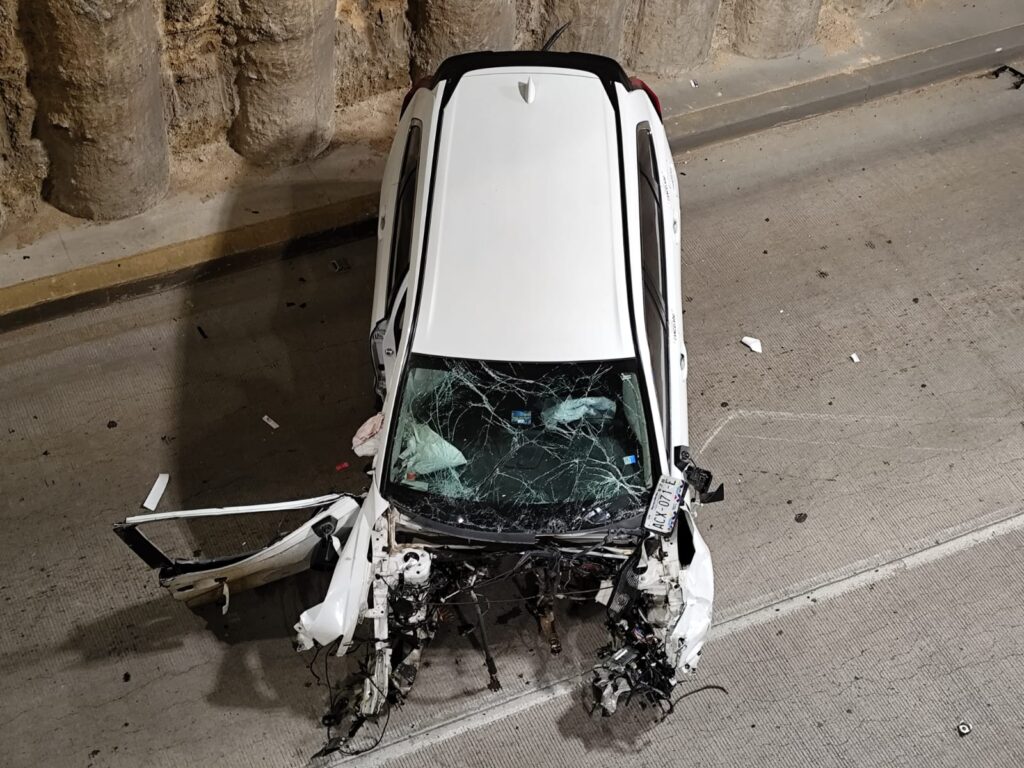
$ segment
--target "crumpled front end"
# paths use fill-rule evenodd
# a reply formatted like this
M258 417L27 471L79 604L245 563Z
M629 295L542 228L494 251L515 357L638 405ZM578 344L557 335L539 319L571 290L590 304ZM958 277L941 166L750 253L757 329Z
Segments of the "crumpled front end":
M711 624L714 589L713 570L709 551L695 524L691 508L692 495L682 506L681 519L668 536L649 535L638 547L633 556L623 565L608 604L608 626L612 641L594 670L593 687L594 701L605 715L613 714L623 702L638 696L651 703L671 707L671 690L695 671ZM688 565L681 564L680 550L686 551L691 540L693 550Z

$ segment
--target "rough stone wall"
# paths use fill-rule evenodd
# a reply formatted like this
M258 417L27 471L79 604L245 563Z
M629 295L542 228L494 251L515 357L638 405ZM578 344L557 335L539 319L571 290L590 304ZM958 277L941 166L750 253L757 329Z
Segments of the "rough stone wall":
M85 218L108 219L128 216L152 206L166 194L169 175L169 155L164 116L157 12L152 0L23 0L21 10L27 33L31 88L38 104L36 131L49 156L49 170L43 195L59 209Z
M891 9L895 6L897 0L832 0L831 5L835 7L838 11L860 18L874 17Z
M812 43L821 0L0 0L0 231L31 214L42 197L74 215L103 219L130 215L153 205L167 190L169 155L226 142L250 162L272 166L300 162L324 152L335 135L335 109L408 84L412 78L428 74L448 55L478 49L537 49L565 21L573 22L553 49L590 51L620 58L630 71L656 76L683 76L721 46L752 57L786 56ZM872 16L889 9L897 0L828 0L829 10L845 19Z
M630 15L628 42L623 51L624 62L635 71L663 75L677 75L707 60L721 0L633 0L634 9Z
M224 47L218 17L217 0L163 0L163 61L166 75L165 90L172 143L176 148L186 148L211 142L223 137L232 121L237 109L233 84L233 69Z
M19 33L17 0L0 0L0 234L7 224L30 215L36 208L40 185L46 173L46 156L40 143L32 137L32 126L36 109L35 101L27 87L28 63Z
M624 27L631 0L549 0L547 8L547 20L543 38L547 38L560 26L570 20L571 24L558 41L554 50L569 51L585 51L615 57L619 56L622 48Z
M514 48L518 50L539 50L545 41L544 35L547 13L546 0L516 0L516 26Z
M412 28L411 72L414 79L431 74L444 59L456 53L478 50L506 50L512 48L516 33L515 0L410 0L409 12Z
M227 30L226 40L232 46L236 66L235 83L239 108L228 134L232 147L246 158L258 164L275 166L301 162L319 154L329 145L334 129L335 90L335 64L334 49L336 0L285 0L273 3L250 0L222 0L221 11Z
M345 105L357 102L379 93L408 85L410 69L409 25L406 0L337 0L336 73L336 95L338 104Z
M790 55L808 46L813 42L822 0L737 0L735 7L734 47L741 54L756 58L776 58Z

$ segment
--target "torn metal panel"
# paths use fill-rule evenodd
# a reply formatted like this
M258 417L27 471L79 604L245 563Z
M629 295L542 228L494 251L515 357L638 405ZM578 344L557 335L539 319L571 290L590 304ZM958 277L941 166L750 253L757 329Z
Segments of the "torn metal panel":
M334 537L338 530L348 527L359 508L358 502L350 496L333 494L310 499L283 503L159 513L129 517L114 530L149 567L159 568L160 582L174 598L195 605L216 600L227 589L237 592L270 582L309 568L311 555L325 536ZM158 521L257 513L303 508L320 509L304 524L270 545L258 551L213 559L177 559L169 557L152 543L139 528Z

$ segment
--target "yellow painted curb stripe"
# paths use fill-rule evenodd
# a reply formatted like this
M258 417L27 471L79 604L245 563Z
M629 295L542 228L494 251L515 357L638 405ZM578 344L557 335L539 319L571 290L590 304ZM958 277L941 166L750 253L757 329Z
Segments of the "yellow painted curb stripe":
M298 237L354 224L377 215L378 195L372 194L251 224L242 227L152 249L118 259L88 266L0 288L0 317L55 302L98 291L104 291L166 276L212 263L224 258L259 249L284 244Z

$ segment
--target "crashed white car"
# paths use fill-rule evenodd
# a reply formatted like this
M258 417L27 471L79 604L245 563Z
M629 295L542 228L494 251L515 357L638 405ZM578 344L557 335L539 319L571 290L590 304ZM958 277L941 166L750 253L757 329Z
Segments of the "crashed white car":
M319 564L334 567L324 600L304 611L295 625L297 646L348 652L360 622L367 621L372 650L353 712L372 719L407 693L448 600L472 605L481 586L518 573L531 585L524 598L555 653L560 649L553 605L560 597L584 595L606 605L610 645L594 663L594 702L607 714L631 696L662 703L697 663L712 618L712 561L694 522L695 505L721 498L721 487L710 493L711 474L694 465L689 449L680 266L680 212L673 164L654 93L611 59L580 53L488 52L452 57L407 96L381 189L371 347L382 410L355 435L356 453L372 457L372 481L364 497L333 495L282 504L138 515L115 527L120 536L159 573L161 582L178 600L227 602L231 593ZM170 559L140 529L155 520L309 509L310 520L260 551L215 560ZM500 686L481 619L480 627L493 689Z

